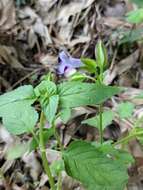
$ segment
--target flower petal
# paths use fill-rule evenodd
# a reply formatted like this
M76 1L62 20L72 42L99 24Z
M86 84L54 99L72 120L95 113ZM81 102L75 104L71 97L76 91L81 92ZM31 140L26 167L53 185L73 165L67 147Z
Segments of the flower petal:
M65 52L63 51L59 53L59 64L70 64L69 57L69 55Z
M66 52L63 51L59 53L58 62L59 60L59 65L57 70L58 72L58 74L65 74L66 71L73 68L73 69L81 67L83 65L81 61L79 60L81 59L73 58Z
M59 73L57 74L64 74L65 72L65 70L67 67L68 66L62 63L58 66L57 72Z
M80 59L76 58L69 57L71 58L69 58L70 62L70 66L71 64L73 68L78 68L82 66L83 66L83 64Z

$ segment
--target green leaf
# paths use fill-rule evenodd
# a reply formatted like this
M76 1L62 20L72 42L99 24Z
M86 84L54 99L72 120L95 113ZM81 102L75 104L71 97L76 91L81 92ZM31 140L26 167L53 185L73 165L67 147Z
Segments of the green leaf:
M141 8L136 10L135 10L128 13L126 19L128 22L135 24L139 24L143 22L143 8Z
M132 0L130 1L138 5L138 7L143 7L143 1L141 0Z
M103 130L109 125L111 124L114 118L114 112L110 110L111 111L107 111L103 112L102 117L103 121L102 119L102 124ZM98 115L96 116L91 118L83 121L82 124L88 124L89 125L97 128L100 129L100 116Z
M38 115L36 111L30 106L36 99L36 98L33 87L30 85L24 85L26 86L22 86L10 92L4 94L0 96L0 117L2 117L4 126L6 127L9 132L16 135L25 133L26 132L30 132L34 127L37 121L38 117Z
M19 143L12 146L8 148L7 153L6 151L6 156L8 160L12 160L22 157L27 151L28 153L29 147L29 142L27 143Z
M138 139L138 140L142 145L143 143L143 131L142 127L135 127L130 131L129 135L121 139L116 143L121 144L126 144L133 139L136 139L134 138Z
M107 64L107 56L106 47L105 49L104 45L100 39L96 46L95 52L98 66L101 68L102 67L103 69L103 66Z
M59 100L59 96L57 95L53 95L55 96L51 96L49 99L48 105L43 107L43 110L47 120L48 120L49 124L53 124L52 123L54 119L58 108Z
M34 90L37 97L41 96L43 97L41 98L46 97L44 98L49 97L56 94L57 89L55 83L52 83L54 82L44 80L44 81L41 82Z
M60 99L60 104L59 104L61 108L72 108L82 106L99 104L103 102L112 97L112 96L121 92L121 89L116 87L106 86L102 84L96 84L77 82L67 82L63 83L62 82L59 86L58 84L58 92Z
M4 106L10 103L20 101L26 101L26 103L32 104L35 100L36 98L33 87L30 85L24 85L26 86L22 86L10 92L8 92L0 96L0 107L3 106Z
M130 43L128 42L132 43L136 41L142 40L143 38L143 28L138 28L140 29L129 30L129 31L124 33L123 36L119 42L119 45L121 45L125 43Z
M71 109L69 108L63 108L61 111L60 116L61 120L66 124L70 118L71 116Z
M133 103L127 102L122 102L124 103L120 103L117 108L117 111L121 119L126 118L128 118L132 116L134 110L134 106L135 107Z
M86 75L84 74L78 73L73 74L70 78L70 81L82 81L86 79Z
M92 73L95 73L96 72L97 64L95 60L87 58L81 58L81 60L84 64L85 65L84 68L88 71Z
M40 103L46 117L46 118L50 124L52 123L58 108L59 100L59 96L57 94L57 88L55 84L56 83L52 83L54 82L44 80L44 81L41 82L35 89L36 96L39 97Z
M3 123L5 127L6 127L9 132L15 135L19 135L24 133L27 132L31 132L33 129L38 119L38 114L33 107L29 106L29 105L22 101L18 102L15 102L7 104L9 105L2 106L2 109L0 109L0 115L1 115L3 119Z
M64 151L63 156L65 164L65 168L68 175L82 182L86 189L91 190L124 190L125 187L128 181L128 179L127 168L129 163L133 162L133 160L131 156L127 153L123 151L114 149L111 145L105 145L95 147L90 143L83 141L74 141L76 142L72 142L66 151Z

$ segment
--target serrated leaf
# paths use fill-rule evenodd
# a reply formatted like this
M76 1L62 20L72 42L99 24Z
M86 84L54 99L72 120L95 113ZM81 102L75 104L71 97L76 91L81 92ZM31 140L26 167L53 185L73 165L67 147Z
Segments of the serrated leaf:
M142 22L143 22L143 8L142 8L135 10L128 13L126 19L127 21L134 24L138 24Z
M72 142L66 151L64 151L63 156L65 164L65 168L68 175L78 180L83 183L87 190L120 190L124 190L125 186L128 181L127 167L129 163L133 162L132 158L128 153L114 149L111 145L106 146L104 149L104 145L97 147L94 146L90 143L83 141L74 141L76 142Z
M48 120L49 124L51 124L52 123L54 119L58 108L59 100L59 96L58 95L54 95L54 96L49 97L49 101L46 107L44 104L43 110L47 120Z
M102 113L102 126L103 130L109 125L111 124L114 118L114 112L110 110L111 111L106 111ZM98 115L96 116L83 121L82 124L87 124L89 125L97 128L100 129L100 116Z
M127 102L123 102L119 104L118 103L117 111L121 119L126 118L128 118L132 116L134 109L135 105L133 103Z
M77 82L67 82L63 83L62 82L59 86L58 84L58 92L60 99L60 104L59 104L61 108L72 108L82 106L99 104L103 102L112 97L112 96L121 92L121 89L116 87L101 85L103 84L96 84Z
M2 116L2 120L4 125L10 133L15 134L13 135L18 135L22 134L26 132L31 132L33 129L38 119L38 114L33 107L29 106L29 105L22 101L17 102L9 103L8 105L2 106L0 107L0 115ZM1 110L1 108L2 108L4 109Z
M19 87L16 89L10 92L8 92L0 96L0 107L3 106L4 106L10 103L20 101L25 101L30 104L32 104L35 100L36 98L33 87L30 85L26 85Z

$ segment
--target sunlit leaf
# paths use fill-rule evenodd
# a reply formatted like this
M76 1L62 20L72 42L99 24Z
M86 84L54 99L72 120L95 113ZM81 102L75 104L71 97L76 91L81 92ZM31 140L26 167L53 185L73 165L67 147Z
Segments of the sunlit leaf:
M44 105L43 110L47 119L50 124L52 123L54 119L58 108L59 100L59 96L58 95L54 95L54 96L49 97L49 101L47 105Z
M28 105L28 103L31 104L35 101L36 98L33 87L30 85L25 85L20 87L19 87L16 89L10 92L8 92L0 96L0 107L3 106L4 106L10 103L20 101L25 101Z
M84 64L85 65L84 68L89 71L89 72L94 73L96 72L97 64L95 60L87 58L81 58L81 60Z
M98 66L103 68L103 66L107 64L107 56L106 47L105 49L104 45L100 39L96 46L95 53L97 61L97 64Z
M133 158L127 153L123 151L114 149L111 145L109 145L95 146L90 143L83 141L74 141L76 142L72 142L66 151L64 151L63 156L65 164L65 168L68 175L80 181L84 185L87 190L120 190L124 190L125 187L128 181L128 179L127 168L129 163L133 162Z
M143 8L142 8L135 10L128 13L126 19L127 21L134 24L138 24L142 22L143 22Z
M38 114L33 107L32 107L28 105L24 103L26 102L21 101L20 102L16 102L8 104L9 105L2 106L2 110L0 106L0 114L2 118L3 123L4 125L10 133L17 135L24 134L22 133L28 132L30 133L33 129L36 124L36 123L38 119Z
M94 105L99 104L103 102L112 97L112 96L121 92L121 89L116 87L101 85L103 84L96 84L77 82L66 82L64 83L60 83L62 84L58 85L58 92L60 99L60 104L59 104L61 108L71 108L88 105Z

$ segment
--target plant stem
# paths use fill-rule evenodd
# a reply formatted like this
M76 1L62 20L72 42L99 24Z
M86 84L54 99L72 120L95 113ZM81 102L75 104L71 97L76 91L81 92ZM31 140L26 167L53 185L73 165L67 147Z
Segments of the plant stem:
M63 145L60 139L60 137L56 128L55 121L55 119L52 124L52 125L54 129L54 134L56 139L59 146L60 152L61 153L64 149ZM61 171L58 176L57 189L58 190L62 190L62 178Z
M96 82L96 79L87 75L85 75L86 78L91 80L95 82Z
M36 135L34 131L32 130L31 132L33 136L33 137L37 143L38 144L39 144L39 140Z
M99 122L100 127L99 125L100 131L99 130L100 135L100 142L102 145L103 141L103 119L102 114L103 110L103 106L101 103L99 106L99 120L100 124Z
M62 179L61 172L58 177L57 188L57 190L62 190Z
M114 145L123 144L121 143L126 143L132 139L137 137L138 136L143 135L143 132L141 131L139 132L137 132L133 134L128 135L130 136L125 137L114 143Z
M42 112L41 111L40 122L40 132L39 136L40 140L40 148L41 154L43 165L45 172L47 175L49 179L50 187L51 185L51 190L55 190L55 186L54 179L53 179L51 171L49 165L46 155L46 151L44 143L43 134L43 129L45 121L44 113Z

